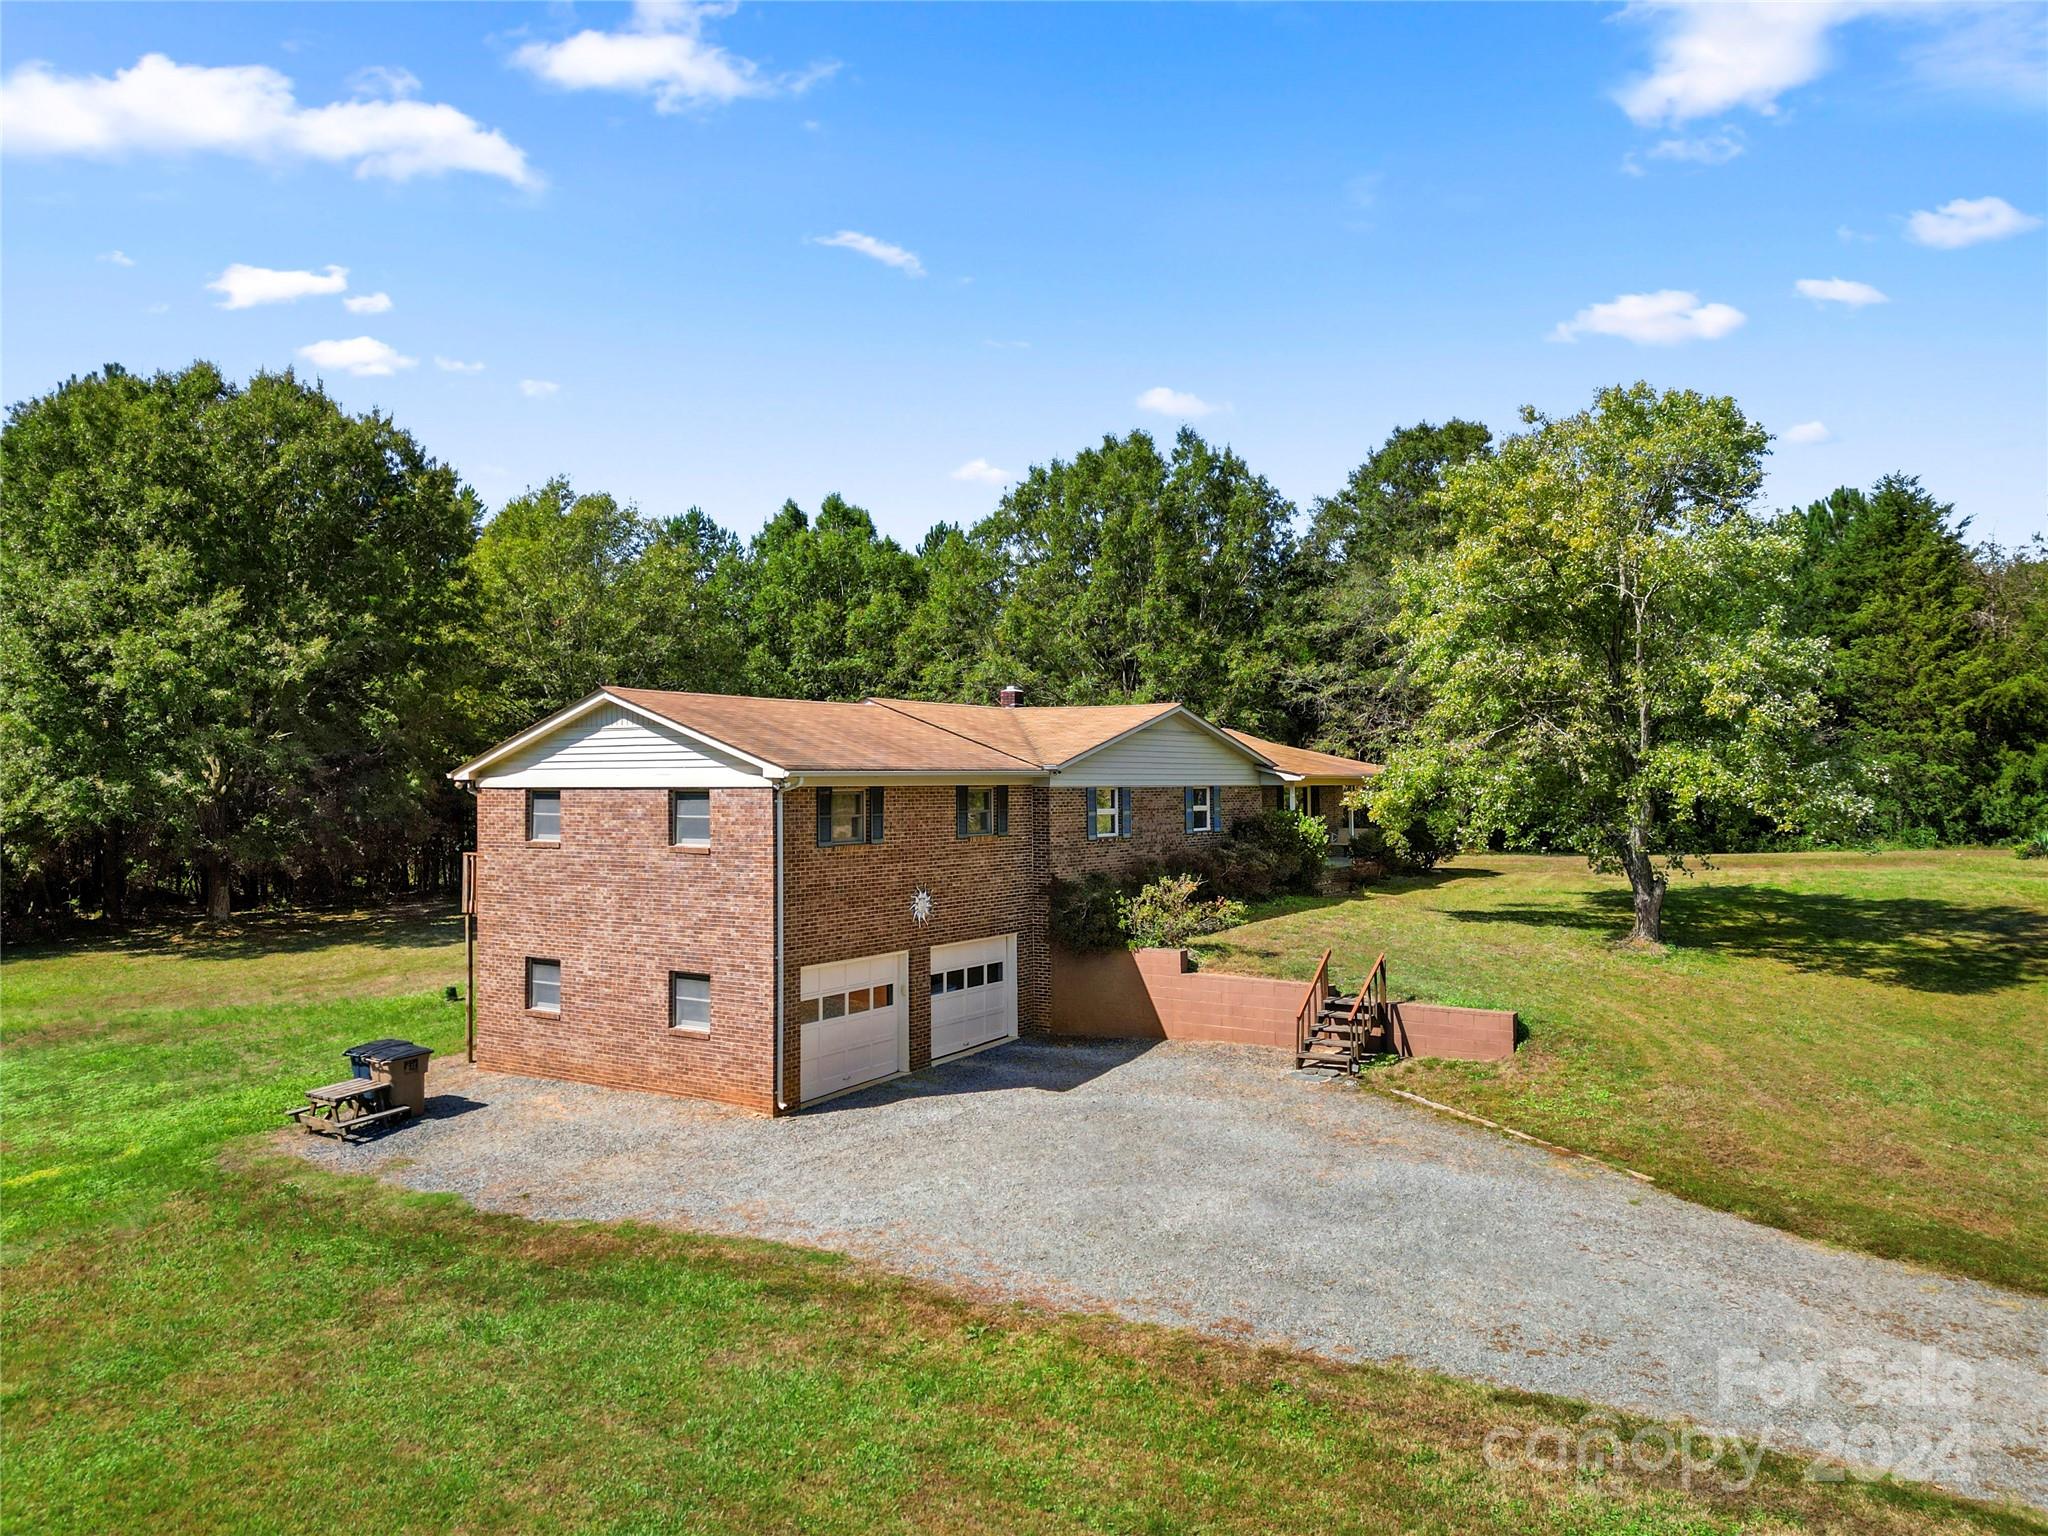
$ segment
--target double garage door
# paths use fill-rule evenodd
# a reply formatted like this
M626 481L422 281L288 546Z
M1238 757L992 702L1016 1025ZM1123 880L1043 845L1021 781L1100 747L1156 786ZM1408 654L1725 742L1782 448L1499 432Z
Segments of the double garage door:
M801 971L799 1016L801 1098L805 1102L908 1070L908 953L899 952L806 967ZM919 982L929 988L933 1059L939 1059L1016 1035L1015 934L932 948L929 976Z

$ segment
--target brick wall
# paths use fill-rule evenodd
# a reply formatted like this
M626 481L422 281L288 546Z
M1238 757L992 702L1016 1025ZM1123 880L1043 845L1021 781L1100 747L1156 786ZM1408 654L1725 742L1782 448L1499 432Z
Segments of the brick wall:
M1094 872L1121 878L1150 866L1167 865L1192 851L1212 847L1221 840L1221 832L1189 834L1185 829L1183 789L1177 787L1132 789L1132 830L1130 836L1109 840L1088 840L1086 815L1093 791L1055 786L1049 792L1051 874L1059 879L1077 879ZM1252 786L1222 786L1224 828L1257 813L1267 801L1259 788Z
M1306 982L1190 969L1186 950L1170 949L1076 953L1056 948L1052 954L1051 1032L1056 1036L1219 1041L1294 1050L1297 1014L1307 994ZM1512 1011L1448 1006L1407 1001L1393 1004L1392 1046L1402 1056L1488 1061L1513 1056L1518 1016Z
M1057 949L1053 953L1052 1033L1058 1036L1219 1041L1293 1050L1296 1016L1307 992L1307 983L1188 969L1186 952L1179 949L1120 950L1080 953Z
M913 1071L930 1062L929 952L933 946L1011 932L1018 933L1017 984L1019 1030L1027 1035L1045 1033L1050 980L1046 924L1048 881L1045 859L1046 787L1011 785L1007 836L958 839L952 785L885 786L885 836L881 844L816 845L815 789L791 790L785 809L785 1034L784 1097L794 1104L800 1092L801 1046L797 1015L802 967L908 949L910 1065ZM920 885L929 890L934 904L929 922L919 926L911 916L912 896Z
M772 1110L773 933L772 792L764 788L711 791L712 847L701 852L669 845L669 793L663 789L562 790L562 836L559 846L526 843L524 791L484 789L478 795L476 1028L478 1064L492 1069L727 1101ZM669 1028L669 972L697 971L711 976L712 1020L708 1037ZM526 958L559 959L563 975L559 1016L525 1009Z

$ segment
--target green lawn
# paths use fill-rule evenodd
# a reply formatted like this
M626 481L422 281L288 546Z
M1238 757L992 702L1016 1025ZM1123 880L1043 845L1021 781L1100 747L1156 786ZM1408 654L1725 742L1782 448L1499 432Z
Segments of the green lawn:
M171 928L125 943L15 954L0 972L5 1277L0 1296L5 1458L0 1523L7 1531L277 1531L342 1519L376 1528L482 1531L1493 1531L1630 1533L2042 1531L2030 1516L1887 1484L1805 1482L1797 1463L1767 1459L1756 1487L1733 1494L1712 1477L1488 1467L1480 1451L1488 1429L1576 1423L1578 1407L1395 1368L1343 1367L1138 1327L956 1297L823 1254L635 1228L532 1224L313 1170L273 1146L275 1112L304 1085L338 1075L340 1046L387 1033L459 1050L463 1010L439 994L461 976L455 925L401 916L266 923L208 940Z
M1726 856L1711 870L1676 879L1666 905L1666 952L1640 953L1614 943L1628 928L1627 886L1566 858L1471 856L1422 878L1389 881L1347 901L1285 901L1209 943L1208 964L1307 979L1327 946L1340 979L1354 979L1385 950L1394 996L1518 1009L1528 1037L1509 1064L1413 1062L1374 1069L1366 1081L1404 1088L1649 1174L1675 1193L1804 1234L2037 1292L2048 1292L2048 861L2021 862L2004 850Z

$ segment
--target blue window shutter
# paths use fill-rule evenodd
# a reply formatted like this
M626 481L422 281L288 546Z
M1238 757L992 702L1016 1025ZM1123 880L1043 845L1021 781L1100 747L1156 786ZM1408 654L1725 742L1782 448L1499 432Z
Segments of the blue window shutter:
M1097 837L1095 789L1085 789L1081 791L1083 800L1085 833L1088 840L1094 841Z
M1220 786L1211 785L1209 789L1210 800L1209 805L1210 831L1219 833L1224 830L1221 815L1221 801Z
M1184 787L1183 795L1184 833L1193 833L1192 811L1193 807L1193 787Z
M822 788L817 791L817 820L816 841L819 846L829 846L832 840L831 796L833 792L828 788Z
M1132 837L1132 791L1127 788L1120 788L1115 791L1118 798L1119 814L1118 818L1119 836L1126 838Z
M866 840L870 843L881 843L884 839L884 793L881 787L873 787L866 790L866 807L867 811Z
M1008 785L995 787L993 811L994 830L997 835L1008 835Z
M968 835L968 786L956 786L956 838L965 839Z

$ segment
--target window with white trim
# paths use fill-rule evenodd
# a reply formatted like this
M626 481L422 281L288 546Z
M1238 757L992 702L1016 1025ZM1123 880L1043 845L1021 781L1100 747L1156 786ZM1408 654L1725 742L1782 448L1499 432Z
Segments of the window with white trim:
M1118 838L1122 834L1119 789L1112 787L1099 787L1091 790L1091 826L1094 838Z
M671 841L673 846L698 848L708 847L710 842L710 795L708 790L676 790L671 793Z
M995 834L994 788L969 786L964 791L964 831L967 836L987 836Z
M671 972L670 977L670 1028L686 1033L709 1034L711 1025L711 980L708 975L699 973Z
M529 958L526 962L526 1006L528 1010L559 1013L561 997L561 963L552 959Z
M561 791L531 790L527 792L526 811L526 835L529 842L559 843L561 838Z
M1211 786L1189 787L1185 792L1187 797L1186 814L1186 830L1190 833L1206 833L1215 830L1214 790Z

